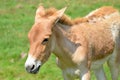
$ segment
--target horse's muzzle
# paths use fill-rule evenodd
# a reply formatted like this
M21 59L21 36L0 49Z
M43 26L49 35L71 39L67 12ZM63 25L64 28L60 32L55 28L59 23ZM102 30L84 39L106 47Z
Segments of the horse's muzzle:
M26 71L33 74L39 73L38 72L40 68L40 64L38 67L34 68L36 66L33 65L32 67L28 66L27 68L26 66Z
M39 71L41 65L41 61L35 59L31 56L29 55L26 61L25 66L27 72L35 74Z

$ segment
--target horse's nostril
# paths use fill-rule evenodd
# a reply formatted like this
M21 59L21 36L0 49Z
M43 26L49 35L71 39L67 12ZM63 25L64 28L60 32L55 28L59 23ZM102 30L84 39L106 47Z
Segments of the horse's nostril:
M31 68L31 70L33 70L35 66L34 64Z

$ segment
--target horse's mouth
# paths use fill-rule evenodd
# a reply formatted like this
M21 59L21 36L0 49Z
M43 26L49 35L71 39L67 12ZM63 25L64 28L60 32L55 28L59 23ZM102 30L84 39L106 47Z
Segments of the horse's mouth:
M40 66L36 67L38 68L28 71L28 70L26 71L33 74L37 74L40 68Z

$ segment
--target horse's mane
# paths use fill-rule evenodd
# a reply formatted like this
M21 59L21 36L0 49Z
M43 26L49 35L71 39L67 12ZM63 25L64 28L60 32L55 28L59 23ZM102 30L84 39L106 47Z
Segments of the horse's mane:
M86 18L77 18L72 20L68 15L65 14L60 18L59 23L60 23L68 25L71 25L69 26L83 22L87 22L89 20ZM47 9L45 13L46 13L45 16L50 16L54 14L54 13L58 10L54 8L51 8Z
M96 11L96 10L91 13L93 14L86 16L88 17L78 18L72 20L69 16L68 16L64 14L62 17L61 19L60 17L59 23L66 24L67 25L71 25L69 26L76 24L87 22L90 22L88 21L94 18L98 18L103 17L107 15L109 15L115 12L117 12L117 10L110 6L105 6L100 8ZM45 16L49 16L53 15L57 10L58 12L58 10L54 8L50 8L48 9L47 9L45 13L46 13Z

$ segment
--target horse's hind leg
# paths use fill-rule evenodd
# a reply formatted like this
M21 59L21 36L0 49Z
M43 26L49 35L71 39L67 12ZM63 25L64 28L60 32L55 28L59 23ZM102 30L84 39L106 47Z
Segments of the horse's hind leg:
M102 66L99 68L94 70L95 75L97 79L98 80L106 80L106 78L103 68L103 66Z
M112 55L108 62L108 64L110 68L112 79L113 80L118 80L119 71L120 61L120 21L113 23L112 27L111 25L112 36L113 34L113 39L115 43L115 47Z
M108 64L110 68L112 79L113 80L118 80L119 72L119 68L118 64L117 64L114 62L109 61Z
M118 80L119 72L120 60L118 63L117 59L117 55L114 55L117 53L114 52L110 59L109 58L108 65L110 68L112 79L113 80Z

